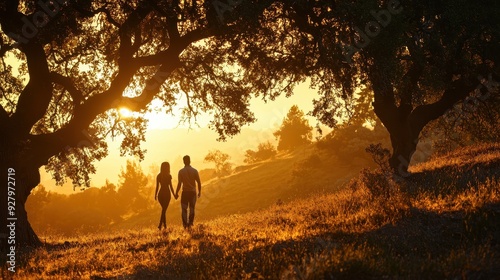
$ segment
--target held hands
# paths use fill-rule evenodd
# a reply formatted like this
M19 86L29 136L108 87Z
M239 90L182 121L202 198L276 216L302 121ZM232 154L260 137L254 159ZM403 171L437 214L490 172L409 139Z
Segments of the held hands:
M199 191L198 194L198 198L202 197L201 196L201 191Z

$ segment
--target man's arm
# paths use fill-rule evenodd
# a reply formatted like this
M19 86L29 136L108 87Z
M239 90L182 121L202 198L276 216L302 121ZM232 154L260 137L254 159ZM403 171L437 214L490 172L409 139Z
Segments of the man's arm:
M172 182L172 178L170 178L169 183L169 187L173 195L176 196L174 191Z
M181 172L179 170L178 177L178 181L177 188L175 194L177 197L182 184L181 176Z
M198 187L198 197L202 196L201 195L201 181L199 175L198 171L197 173L196 171L196 175L195 179L197 183Z

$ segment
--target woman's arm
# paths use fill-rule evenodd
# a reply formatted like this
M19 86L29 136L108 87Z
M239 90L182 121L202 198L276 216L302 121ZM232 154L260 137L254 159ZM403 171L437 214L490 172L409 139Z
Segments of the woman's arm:
M155 200L157 200L157 195L159 187L159 179L158 181L159 174L156 178L156 183L155 196Z
M174 191L172 181L172 177L170 177L169 184L170 191L171 191L173 196L174 196L175 199L177 199L177 196Z

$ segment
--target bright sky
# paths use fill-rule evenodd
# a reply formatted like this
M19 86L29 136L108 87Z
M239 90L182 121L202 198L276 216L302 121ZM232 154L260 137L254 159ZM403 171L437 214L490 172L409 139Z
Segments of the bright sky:
M315 91L311 90L308 85L304 83L298 86L295 91L295 94L288 98L287 99L284 95L277 98L273 101L268 101L266 102L261 99L252 99L250 107L251 111L255 114L257 121L249 126L254 129L276 129L281 123L291 106L297 105L306 113L313 109L312 102L313 98L319 98ZM174 116L159 112L155 113L149 113L145 116L149 119L148 129L171 129L179 127L179 114L174 115ZM203 127L206 126L211 118L209 115L199 117L197 122L199 126ZM155 100L151 103L155 108L161 107L161 101ZM121 112L125 115L131 114L128 110L124 109ZM309 118L311 125L315 124L314 118ZM187 127L184 125L180 125L180 127Z

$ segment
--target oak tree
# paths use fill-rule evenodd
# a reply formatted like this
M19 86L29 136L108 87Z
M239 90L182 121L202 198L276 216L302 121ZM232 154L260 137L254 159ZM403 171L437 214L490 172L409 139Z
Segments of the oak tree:
M494 91L492 85L500 82L500 17L500 3L496 1L449 1L445 0L433 1L393 0L377 1L373 0L357 1L324 1L303 0L290 2L287 6L287 14L297 28L296 37L307 51L303 58L305 72L311 77L311 83L321 94L312 113L323 123L333 127L341 120L346 118L358 88L364 86L372 89L374 94L373 109L377 116L389 132L393 151L389 161L393 170L400 175L408 175L407 169L423 128L444 114L457 103L473 99L488 103L494 99L490 97L498 94L498 90Z
M294 42L272 35L282 24L279 1L257 0L242 1L150 0L117 1L67 0L30 1L26 0L9 0L0 2L0 91L1 95L0 110L0 164L3 181L15 180L15 212L0 211L2 226L12 216L17 218L15 236L17 245L39 245L40 241L28 221L24 205L30 193L40 182L39 168L44 167L59 184L70 178L76 185L90 185L89 175L95 172L94 163L108 154L107 136L122 137L121 153L143 157L144 151L140 145L145 139L146 120L143 114L152 108L148 104L157 99L168 112L181 105L184 119L194 119L203 111L214 117L209 125L224 139L239 132L240 127L256 119L248 107L250 97L272 98L282 93L291 94L293 85L303 78L293 73L301 67L281 54L294 49ZM8 227L1 226L0 237L2 248L7 247ZM138 113L136 117L125 119L118 114L122 107ZM0 205L7 205L7 183L1 187Z

